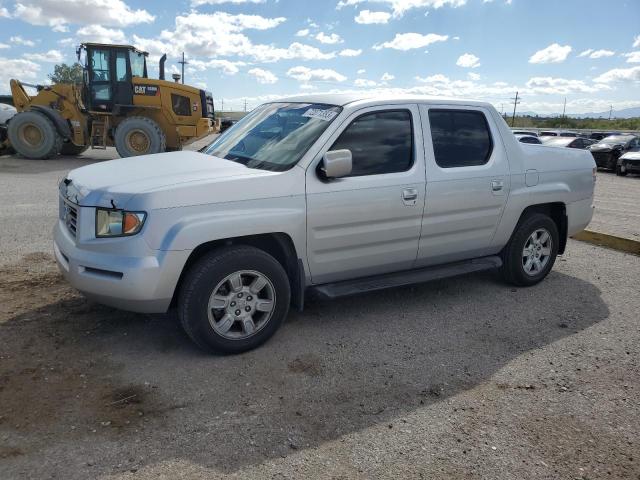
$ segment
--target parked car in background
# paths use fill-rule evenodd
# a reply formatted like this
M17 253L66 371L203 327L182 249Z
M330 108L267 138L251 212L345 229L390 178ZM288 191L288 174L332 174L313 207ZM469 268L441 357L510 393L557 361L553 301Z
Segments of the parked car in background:
M621 133L619 132L594 132L589 135L589 138L594 140L599 141L607 137L615 135L621 135Z
M235 121L230 118L225 117L221 119L220 127L220 131L221 133L223 132L232 126L235 122Z
M344 95L307 95L271 102L258 107L212 143L205 153L182 151L95 163L70 172L59 184L59 218L55 225L53 249L62 274L73 286L100 303L139 312L160 313L175 305L185 331L200 348L234 354L262 345L282 324L291 306L303 309L305 292L310 291L329 299L395 286L411 296L410 284L499 267L508 283L529 287L543 280L567 245L567 237L584 229L592 218L596 166L589 152L519 144L496 109L490 103L439 98ZM367 309L367 297L356 300Z
M0 102L0 146L7 138L7 123L15 114L16 116L17 110L13 106L6 104ZM2 150L1 146L0 150Z
M614 171L618 165L618 159L624 154L631 151L636 151L640 150L640 139L634 135L614 135L605 138L594 144L589 147L598 168L602 168Z
M618 163L616 167L616 174L619 176L625 176L629 173L640 174L640 151L632 151L624 154L619 158Z
M538 137L538 133L533 131L521 130L512 130L513 134L516 135L525 135L529 136Z
M515 136L517 140L521 143L534 144L542 144L541 140L536 136L525 134L516 134Z
M568 148L585 149L589 147L593 142L587 139L580 137L552 137L545 141L543 144L547 146L562 147Z
M550 131L541 131L539 135L541 137L576 137L579 135L575 132L565 131L554 131L548 130Z

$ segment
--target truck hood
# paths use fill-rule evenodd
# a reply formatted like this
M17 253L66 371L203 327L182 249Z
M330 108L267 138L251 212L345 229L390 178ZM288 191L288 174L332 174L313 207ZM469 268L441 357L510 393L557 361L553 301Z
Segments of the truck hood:
M619 158L625 160L640 161L640 152L636 151L632 152L627 152Z
M247 168L241 164L209 155L191 151L180 151L114 160L98 163L72 170L60 184L61 194L72 202L84 206L97 206L115 208L123 208L130 199L136 195L170 189L193 182L201 183L209 181L218 182L247 177L266 176L273 175L273 172Z
M606 144L601 143L597 143L590 146L589 148L591 151L602 152L609 152L615 149L618 149L623 148L623 144L606 143Z

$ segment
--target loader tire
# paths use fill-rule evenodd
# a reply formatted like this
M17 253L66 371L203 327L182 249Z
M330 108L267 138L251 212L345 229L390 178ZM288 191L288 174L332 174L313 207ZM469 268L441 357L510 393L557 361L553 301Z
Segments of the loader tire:
M121 122L116 129L115 134L115 145L118 153L122 158L127 157L160 153L166 151L166 136L158 124L151 119L144 117L131 117Z
M90 146L78 146L70 142L63 144L60 153L61 155L70 156L76 156L81 154L85 152Z
M12 147L16 152L25 157L31 159L47 159L57 156L61 149L63 144L63 139L58 133L52 121L44 115L35 111L26 111L16 114L10 121L8 127L8 137Z

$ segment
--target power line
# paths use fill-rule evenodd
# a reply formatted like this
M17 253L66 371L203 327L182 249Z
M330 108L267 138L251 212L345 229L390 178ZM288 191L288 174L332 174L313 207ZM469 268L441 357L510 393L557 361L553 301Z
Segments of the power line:
M182 70L182 84L186 83L185 82L184 78L185 76L185 65L189 63L185 59L185 55L183 51L182 54L182 60L177 62L180 64L181 64Z

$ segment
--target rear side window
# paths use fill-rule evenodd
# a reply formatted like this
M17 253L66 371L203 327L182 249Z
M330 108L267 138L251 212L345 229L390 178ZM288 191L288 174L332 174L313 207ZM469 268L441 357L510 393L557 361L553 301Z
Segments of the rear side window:
M431 109L429 113L430 125L436 164L442 168L463 167L483 165L487 163L492 152L493 144L487 121L483 113L476 111L447 109L443 110Z
M396 111L386 111L364 114L353 121L342 133L330 150L348 149L352 152L353 166L351 176L373 175L400 172L409 170L413 162L413 136L411 115L409 111L400 110Z

